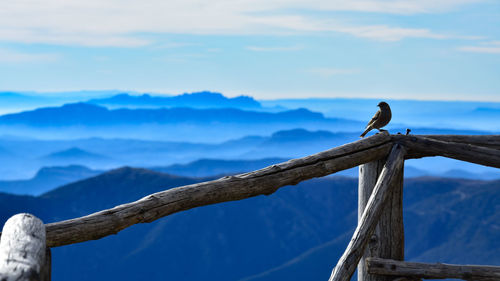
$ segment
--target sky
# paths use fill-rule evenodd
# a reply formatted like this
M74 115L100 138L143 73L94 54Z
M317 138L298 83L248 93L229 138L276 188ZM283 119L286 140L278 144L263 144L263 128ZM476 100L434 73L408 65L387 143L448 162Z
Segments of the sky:
M128 91L174 94L204 90L217 91L229 96L248 95L261 99L327 97L500 101L500 1L496 0L202 0L4 0L0 2L0 91L63 91L113 89Z

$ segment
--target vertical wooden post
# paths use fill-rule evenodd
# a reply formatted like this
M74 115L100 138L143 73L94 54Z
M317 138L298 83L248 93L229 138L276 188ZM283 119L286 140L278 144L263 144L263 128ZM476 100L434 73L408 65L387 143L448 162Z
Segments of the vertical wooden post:
M41 270L40 275L40 281L50 281L51 279L51 266L52 268L51 259L52 259L51 254L51 249L48 247L47 246L45 253L45 257L44 264Z
M367 248L368 244L378 225L384 209L393 209L387 205L392 202L390 199L393 195L392 188L396 186L395 182L400 175L403 168L406 152L405 148L396 143L393 147L385 165L384 166L369 198L360 220L353 234L352 238L343 254L332 271L329 281L349 281L354 273Z
M46 246L46 232L45 227L42 221L31 214L23 213L12 217L5 223L0 240L0 280L4 281L44 281L49 280L50 276L50 260L50 251Z
M377 227L366 248L365 253L358 266L358 281L388 281L394 279L389 277L373 275L368 273L366 265L366 258L371 257L387 258L397 260L404 260L404 232L402 208L403 182L403 169L401 172L394 181L394 185L391 189L392 191L387 200L386 207L383 211ZM358 203L358 223L359 221L378 178L386 161L383 159L365 164L359 166Z

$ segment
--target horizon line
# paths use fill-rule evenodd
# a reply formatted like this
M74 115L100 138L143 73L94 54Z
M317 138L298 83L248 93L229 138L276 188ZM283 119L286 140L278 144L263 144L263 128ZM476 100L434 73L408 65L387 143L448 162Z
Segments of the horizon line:
M304 94L298 93L287 96L278 92L272 94L262 93L246 94L245 91L221 90L186 90L182 91L160 90L143 90L133 89L129 90L111 89L90 89L80 88L82 89L50 90L22 90L0 89L0 93L15 93L27 95L39 94L48 97L65 94L74 93L93 92L97 95L100 91L104 95L128 94L132 96L138 96L146 94L153 96L165 97L169 97L202 92L219 93L228 98L243 96L248 96L258 101L301 100L309 100L320 99L333 100L338 99L345 100L349 99L360 100L381 100L406 101L418 101L423 102L427 101L440 102L477 102L484 103L489 102L500 103L500 92L497 99L479 98L472 99L468 98L460 98L444 97L441 95L451 95L449 94L424 94L426 97L422 98L414 97L397 97L402 94L382 94L376 97L377 94L356 94L358 93L346 94L315 93L317 95ZM414 96L423 94L403 94L405 96L409 95Z

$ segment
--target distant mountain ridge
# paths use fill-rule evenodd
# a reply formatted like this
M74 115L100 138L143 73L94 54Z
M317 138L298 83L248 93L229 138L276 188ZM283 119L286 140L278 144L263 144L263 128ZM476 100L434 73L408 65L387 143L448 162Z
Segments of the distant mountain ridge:
M109 109L98 105L85 103L76 103L55 107L38 108L34 110L0 116L0 129L6 134L40 138L45 139L69 139L94 137L107 138L135 138L145 140L162 140L182 142L191 141L211 143L221 142L253 135L268 135L277 131L298 128L306 128L310 130L351 131L364 127L364 122L355 121L339 118L325 118L323 114L303 109L275 112L254 111L231 108L198 109L177 107L173 108Z
M93 170L83 166L75 165L69 165L71 166L57 167L45 167L39 170L33 178L24 180L0 181L0 192L4 192L14 194L39 195L62 185L91 177L104 172L99 170Z
M263 158L265 159L245 160L239 160L231 159L233 160L219 159L201 159L185 164L176 164L165 167L150 167L149 169L156 171L180 176L199 177L203 177L242 173L257 170L272 165L287 161L290 159L278 158Z
M395 99L385 99L391 107L393 115L392 121L387 128L392 128L404 125L410 127L444 128L451 128L500 132L500 122L491 122L491 118L500 118L500 102L458 101L411 100ZM290 109L302 107L314 111L323 113L327 117L345 117L355 120L364 120L368 121L377 110L376 105L383 99L362 99L340 98L298 98L295 99L258 100L264 108L274 107L279 106Z
M289 122L300 121L327 121L323 114L310 111L306 109L299 109L275 113L248 111L232 108L208 109L180 108L144 109L123 109L109 110L104 107L92 104L84 103L75 103L73 104L66 104L60 107L50 107L44 108L12 114L8 114L0 116L0 125L14 125L19 124L37 126L65 126L78 125L93 126L116 125L129 125L149 123L163 124L190 123L206 124L212 122L241 123Z
M207 91L200 92L186 93L185 94L174 96L152 96L148 94L144 94L139 96L134 95L130 95L126 93L119 94L108 98L96 99L92 99L87 102L89 103L107 106L122 107L168 107L177 107L202 108L228 108L251 109L257 109L261 108L260 103L251 97L247 96L239 96L232 98L228 98L220 93Z
M99 154L86 151L77 147L73 147L62 151L54 152L50 154L43 157L41 157L45 160L71 160L75 159L82 160L101 160L109 158L107 157Z
M204 158L184 164L176 164L165 166L155 166L143 165L143 167L153 171L165 173L173 175L196 178L205 177L217 177L254 171L271 165L287 161L289 158L238 159L212 159ZM70 166L48 167L44 167L39 170L33 178L22 180L6 180L0 181L0 192L6 192L14 194L38 195L61 185L67 184L103 173L107 169L95 170L79 165L68 165ZM404 173L405 179L421 177L446 178L480 180L500 180L500 171L479 171L473 172L461 169L453 169L437 172L422 169L421 165L416 165L421 168L414 167L414 162L409 165L405 165ZM344 176L354 178L358 178L358 168L352 168L335 174L332 176ZM75 159L68 163L82 163L81 159Z
M224 164L216 161L242 161L233 168L241 167L245 161L253 161L258 162L264 159L273 158L288 159L302 157L359 140L360 131L354 132L334 132L323 130L309 130L295 129L275 131L268 135L251 135L220 142L208 143L195 139L187 141L173 141L165 140L155 141L130 138L89 138L62 140L43 140L8 137L4 139L0 137L0 160L8 162L10 165L0 165L0 179L24 179L29 178L41 168L45 166L62 166L74 164L82 165L102 170L107 170L125 165L136 167L159 167L164 168L170 165L179 164L190 166L191 162L203 159L211 159L215 162L206 165L214 165L214 169L220 169ZM479 178L492 179L500 177L500 171L495 169L442 158L410 160L407 164L424 171L412 171L411 175L424 175L443 176L450 170L457 170L468 171L468 173L454 172L451 177ZM442 130L419 128L413 128L412 134L485 134L480 131ZM75 153L66 149L74 147L81 149L84 153ZM199 170L187 169L191 172L198 172L204 169L209 172L211 167L203 168L200 165ZM403 128L399 130L391 130L390 133L404 132ZM174 130L169 131L165 129L165 133L178 133ZM241 126L241 129L246 131L249 126ZM241 172L234 169L230 172Z
M322 113L328 118L352 119L366 124L376 110L376 104L381 100L377 99L321 98L286 99L268 100L256 100L250 96L242 96L229 98L218 92L204 91L173 96L161 95L155 93L138 95L139 93L131 91L105 90L107 91L83 91L60 93L10 92L0 92L0 112L10 112L31 109L37 107L61 105L65 103L86 102L107 106L109 108L118 108L122 107L135 108L183 107L198 108L234 108L259 111L276 112L302 108ZM493 118L500 118L500 102L456 101L395 100L387 100L393 110L393 122L389 127L406 124L412 127L428 127L474 129L486 131L500 131L500 126L494 122L488 122Z

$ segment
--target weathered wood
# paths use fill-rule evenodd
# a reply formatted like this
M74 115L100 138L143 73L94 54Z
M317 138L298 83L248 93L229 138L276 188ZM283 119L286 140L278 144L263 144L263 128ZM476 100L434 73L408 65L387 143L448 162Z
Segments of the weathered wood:
M403 168L393 183L394 187L389 187L391 191L374 232L366 247L365 252L358 265L358 281L392 281L393 277L384 276L369 274L365 264L365 259L369 257L376 257L399 260L404 260L404 236L403 213ZM364 164L359 166L358 206L358 222L361 222L362 215L374 187L385 163L385 159L379 160Z
M332 272L329 281L345 281L350 280L360 260L380 218L384 206L392 191L391 187L394 187L394 181L398 179L398 175L400 174L403 166L405 150L401 145L395 144L392 150L369 199L360 221L347 248L335 267Z
M54 247L97 239L116 233L134 224L150 222L160 218L180 211L211 204L242 199L263 194L267 195L271 194L281 187L288 185L294 185L302 181L316 177L320 177L363 164L387 156L392 147L391 138L387 133L381 133L371 137L328 150L317 154L298 159L292 160L256 171L239 175L226 177L216 180L175 188L149 195L137 201L117 206L111 209L101 211L84 217L53 223L47 225L47 246Z
M455 159L492 167L500 168L500 150L468 144L442 141L431 138L427 138L413 135L406 136L402 135L393 135L393 140L397 143L404 145L407 149L407 159L412 158L419 158L431 156L442 156Z
M394 281L421 281L422 279L415 277L398 277L398 278L391 280Z
M496 149L500 149L500 135L418 135L419 137L430 138L436 140L448 142L460 143L491 148Z
M46 246L45 239L46 235L45 230L45 226L41 220L30 214L22 213L24 214L18 214L12 217L5 223L0 241L0 280L4 281L25 280L33 281L43 280L42 276L45 271Z
M44 265L40 274L40 280L43 281L50 281L51 279L51 271L52 265L51 261L52 259L51 254L51 250L50 248L46 248L45 255L45 261Z
M467 280L496 281L500 280L500 266L467 265L458 265L435 263L437 264L398 261L378 258L369 258L367 261L367 266L370 273L374 274L398 276L417 277L427 279L445 279L450 278Z

